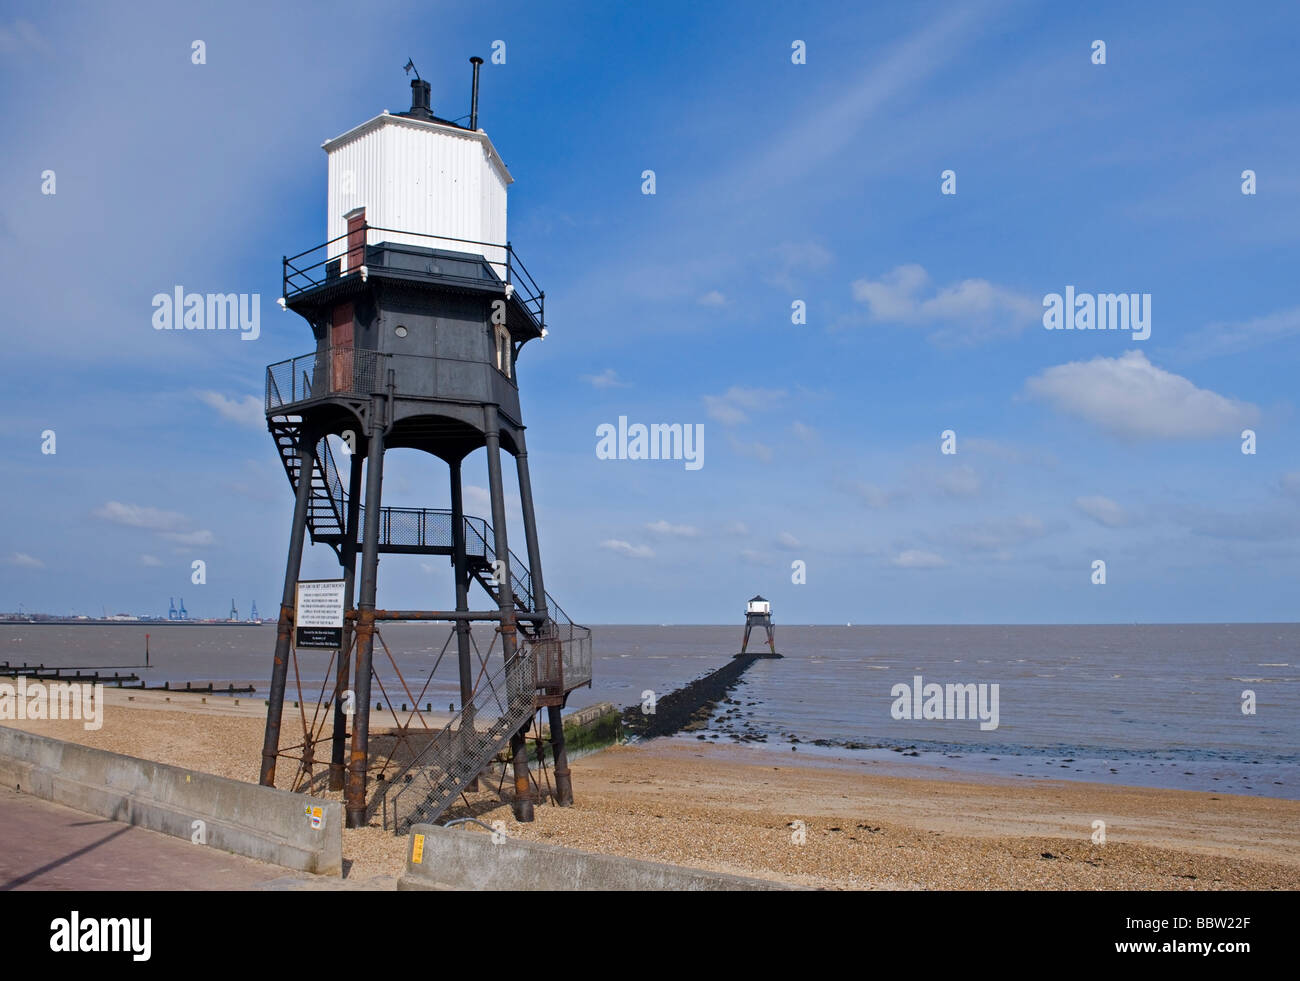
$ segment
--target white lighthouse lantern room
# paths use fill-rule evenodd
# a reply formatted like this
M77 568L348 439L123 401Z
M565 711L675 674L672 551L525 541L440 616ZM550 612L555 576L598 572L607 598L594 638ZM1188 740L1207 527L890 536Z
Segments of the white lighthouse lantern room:
M363 256L353 238L357 229L368 226L365 244L384 242L479 255L489 262L504 281L507 235L507 187L514 181L488 135L478 127L474 111L469 129L433 115L428 81L412 80L412 107L405 113L384 112L322 144L328 159L327 238L330 242L329 259L342 259L342 272L350 271L349 259Z

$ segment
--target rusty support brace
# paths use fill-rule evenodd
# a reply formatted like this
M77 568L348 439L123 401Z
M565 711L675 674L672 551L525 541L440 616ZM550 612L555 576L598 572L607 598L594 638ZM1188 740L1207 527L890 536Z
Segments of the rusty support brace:
M491 621L500 620L504 617L500 610L486 611L422 611L400 610L376 610L371 611L373 620L380 621L473 621L478 620ZM345 612L345 619L356 620L359 615L357 611Z

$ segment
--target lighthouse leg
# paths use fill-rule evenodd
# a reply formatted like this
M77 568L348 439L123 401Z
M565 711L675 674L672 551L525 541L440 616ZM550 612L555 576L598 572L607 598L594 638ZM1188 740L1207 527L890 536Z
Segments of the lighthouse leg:
M741 653L744 654L747 649L747 645L750 637L751 629L751 624L747 621L745 627Z
M573 795L571 775L567 760L561 706L551 705L548 709L548 718L553 757L556 794L556 803L562 807L573 806Z
M351 828L364 827L366 823L366 788L368 757L368 730L374 635L374 615L377 586L378 549L380 528L384 437L383 430L376 426L376 431L370 436L366 478L365 518L363 533L361 586L356 631L355 708L350 759L345 791L346 823Z
M503 653L506 664L510 665L516 654L516 618L509 560L504 493L500 457L500 440L496 407L488 404L484 412L484 425L488 467L489 487L493 520L495 558L498 564L494 570L496 574ZM534 819L532 797L528 769L526 740L522 731L512 737L513 764L515 784L514 816L519 822L527 823ZM531 701L535 693L529 692L527 696Z
M769 622L766 626L766 630L770 653L775 654L774 639L774 626Z
M517 435L516 465L521 507L529 565L529 582L531 593L531 606L533 613L547 614L547 602L543 579L531 483L523 434Z
M274 787L289 655L292 643L293 623L297 579L301 565L315 457L315 437L302 432L298 446L299 476L278 628L271 681L259 784Z

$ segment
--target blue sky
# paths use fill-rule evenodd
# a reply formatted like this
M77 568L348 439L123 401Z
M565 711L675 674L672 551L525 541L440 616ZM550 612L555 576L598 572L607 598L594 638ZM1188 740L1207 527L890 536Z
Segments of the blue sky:
M524 349L520 377L548 588L576 619L591 622L739 623L745 598L762 591L780 622L1079 622L1293 620L1300 539L1300 450L1293 405L1300 339L1297 279L1300 131L1293 54L1300 14L1294 6L987 3L542 5L345 4L51 5L13 2L0 19L0 108L9 134L0 167L0 266L9 302L0 422L0 609L165 613L168 596L183 596L192 615L277 608L293 500L260 413L264 366L311 349L306 323L278 309L280 259L325 239L325 140L408 100L407 57L432 84L434 112L454 118L468 111L469 57L506 41L506 64L484 66L480 119L512 171L510 238L546 291L550 336ZM262 335L153 331L151 297L180 285L191 291L261 294ZM1151 294L1152 333L1044 330L1042 297L1065 290ZM628 420L705 426L705 464L596 459L596 427ZM383 558L379 604L413 609L448 605L451 575L441 559ZM389 455L385 504L446 506L445 469L410 451ZM304 577L333 576L332 554L318 547L305 560ZM481 452L466 465L471 488L487 486ZM190 584L192 560L207 562L207 584ZM1257 432L1257 453L1241 453L1243 428ZM958 193L941 195L941 172L952 169ZM486 514L482 490L469 490L466 507ZM193 40L206 42L206 65L191 64ZM940 453L940 433L952 429L958 452ZM793 41L806 42L807 64L791 64ZM793 301L807 304L807 324L791 324ZM44 430L56 431L57 453L41 454ZM1245 169L1257 173L1257 194L1241 193ZM56 194L41 194L43 171L56 172ZM1106 585L1091 582L1095 559L1106 561ZM641 193L645 169L656 171L656 194ZM806 584L792 583L792 562L806 562Z

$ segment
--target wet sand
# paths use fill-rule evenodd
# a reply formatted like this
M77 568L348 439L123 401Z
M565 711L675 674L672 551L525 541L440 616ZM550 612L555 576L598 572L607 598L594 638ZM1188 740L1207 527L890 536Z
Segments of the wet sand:
M594 753L572 763L576 804L572 809L539 804L533 824L516 824L507 805L487 791L468 796L473 815L489 824L499 819L510 836L602 852L835 889L1300 889L1300 802L1260 797L1112 786L1079 782L952 777L929 779L896 775L896 768L851 757L810 759L777 749L708 745L681 740L657 740ZM3 724L126 754L248 781L257 780L265 707L261 700L222 698L109 691L103 728L87 732L78 721L7 721ZM404 860L406 839L374 827L344 832L344 853L348 876L394 875ZM286 705L284 742L302 733L297 711ZM1095 821L1105 821L1105 844L1094 843ZM472 813L459 805L443 819Z

